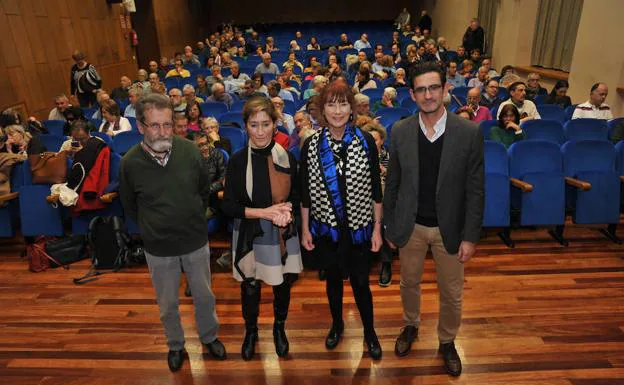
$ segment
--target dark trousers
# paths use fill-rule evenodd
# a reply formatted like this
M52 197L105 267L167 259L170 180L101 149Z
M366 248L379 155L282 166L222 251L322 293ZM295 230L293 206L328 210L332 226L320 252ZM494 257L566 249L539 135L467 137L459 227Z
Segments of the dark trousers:
M372 294L369 285L369 264L365 262L354 262L359 260L355 254L352 259L347 257L347 261L353 261L353 262L342 268L337 264L327 268L326 291L334 327L341 327L343 320L342 314L343 306L343 280L347 272L349 279L360 315L364 329L365 336L371 335L374 331ZM354 246L348 251L353 254L363 253L356 247ZM360 261L366 260L361 258Z
M81 93L79 92L76 94L81 108L87 108L91 106L94 106L96 102L96 97L94 93ZM91 117L86 117L89 118Z

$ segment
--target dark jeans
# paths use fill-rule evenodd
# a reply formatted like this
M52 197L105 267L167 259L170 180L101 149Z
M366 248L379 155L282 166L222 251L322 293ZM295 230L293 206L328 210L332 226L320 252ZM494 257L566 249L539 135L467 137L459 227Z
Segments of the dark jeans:
M76 94L80 104L80 107L85 108L87 108L95 105L96 101L96 97L94 93L78 93Z

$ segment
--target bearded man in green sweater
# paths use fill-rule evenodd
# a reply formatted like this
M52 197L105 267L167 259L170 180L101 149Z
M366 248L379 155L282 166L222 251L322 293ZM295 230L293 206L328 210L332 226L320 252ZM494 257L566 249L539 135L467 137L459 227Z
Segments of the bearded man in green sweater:
M185 341L178 308L181 272L184 271L193 295L196 322L200 339L214 358L226 359L225 347L217 338L219 324L215 307L216 301L211 289L210 255L208 241L207 227L204 214L208 205L210 183L200 152L192 142L173 135L173 107L167 97L157 94L150 94L136 102L136 114L139 132L144 135L142 142L134 146L122 159L120 177L120 194L125 214L137 222L144 242L146 257L160 311L160 318L164 328L169 349L168 364L172 372L179 370L188 356L184 346Z

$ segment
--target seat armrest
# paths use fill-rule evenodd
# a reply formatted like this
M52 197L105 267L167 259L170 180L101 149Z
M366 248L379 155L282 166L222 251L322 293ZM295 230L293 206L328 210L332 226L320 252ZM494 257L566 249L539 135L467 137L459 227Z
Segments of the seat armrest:
M510 181L513 186L518 188L523 192L531 192L533 191L533 187L534 186L529 183L523 181L516 178L510 178Z
M592 187L590 183L588 182L577 179L570 177L565 177L565 179L566 183L572 186L584 191L590 191Z
M104 203L110 204L113 200L119 196L118 192L110 192L112 193L107 193L100 196L100 201Z
M0 196L0 204L16 199L19 195L19 192L13 192L1 195Z
M53 194L46 197L46 202L49 204L56 203L59 201L60 197L60 195L58 194Z

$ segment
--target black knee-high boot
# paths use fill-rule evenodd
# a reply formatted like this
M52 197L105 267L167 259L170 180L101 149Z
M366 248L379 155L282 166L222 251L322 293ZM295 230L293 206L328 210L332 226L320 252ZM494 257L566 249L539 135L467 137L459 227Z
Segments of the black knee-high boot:
M260 283L252 279L247 279L241 285L241 295L242 311L245 322L245 328L246 330L241 352L243 360L251 360L255 354L255 348L258 338L258 332L257 321L259 314L259 309L261 294L261 287Z
M290 291L291 287L290 283L285 280L281 285L273 286L274 300L273 306L274 308L274 320L273 333L276 352L279 357L283 357L287 356L289 349L289 343L285 331L285 324L288 314L290 299Z

